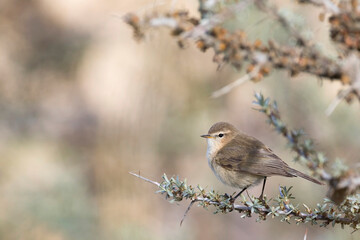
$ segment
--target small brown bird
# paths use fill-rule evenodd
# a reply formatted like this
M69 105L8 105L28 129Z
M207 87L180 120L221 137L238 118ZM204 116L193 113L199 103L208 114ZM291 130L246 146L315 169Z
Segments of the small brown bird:
M211 127L206 135L202 135L201 137L207 138L207 157L209 165L219 180L225 184L233 187L243 189L232 199L234 200L244 191L249 187L257 185L263 180L262 192L259 199L262 199L265 185L267 177L275 175L289 177L300 177L320 185L324 185L321 182L305 174L290 167L276 155L269 148L256 138L247 135L241 132L232 125L225 122L218 122Z

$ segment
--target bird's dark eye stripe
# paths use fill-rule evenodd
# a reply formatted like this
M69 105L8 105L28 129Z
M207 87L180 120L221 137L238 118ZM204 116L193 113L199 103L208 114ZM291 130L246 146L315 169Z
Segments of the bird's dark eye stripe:
M225 134L221 133L218 135L220 138L224 136L224 135Z

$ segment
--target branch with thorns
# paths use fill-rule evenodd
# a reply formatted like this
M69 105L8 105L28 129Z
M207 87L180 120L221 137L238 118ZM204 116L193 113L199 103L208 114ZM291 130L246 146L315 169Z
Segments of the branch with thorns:
M331 224L334 228L335 224L340 224L343 229L346 224L356 231L360 229L360 195L353 197L348 197L342 204L338 206L328 199L325 199L323 204L317 204L317 208L312 209L305 204L303 204L305 211L301 211L298 205L294 206L290 201L294 198L290 191L293 188L279 187L279 194L274 200L265 198L261 199L254 197L247 199L243 195L241 200L239 200L241 204L236 204L232 202L231 196L224 194L220 194L214 191L210 191L206 192L202 187L198 186L195 188L187 184L186 179L183 181L179 180L179 177L169 179L164 173L162 183L153 181L134 173L130 172L130 174L150 183L157 186L159 189L157 193L165 194L165 197L171 202L179 202L185 199L191 200L190 204L186 210L180 224L181 225L194 203L198 202L204 209L210 206L215 206L215 213L226 213L236 211L239 213L243 213L242 218L251 217L255 214L257 215L257 221L264 221L269 217L273 218L278 217L284 222L290 223L292 218L297 224L304 223L310 223L321 227L325 227Z
M227 63L240 71L246 63L247 75L214 93L213 97L220 96L249 79L256 83L268 75L275 69L287 70L293 76L303 73L308 73L319 78L339 81L344 85L348 85L349 89L340 91L337 98L329 107L327 111L328 116L343 98L349 103L353 98L360 100L360 74L355 75L348 69L350 53L360 49L360 30L359 26L360 18L359 5L352 2L347 4L335 5L330 1L322 0L298 1L304 3L309 3L326 8L332 14L329 18L331 39L344 49L346 54L342 60L330 58L319 51L319 49L300 33L299 29L294 28L293 24L274 6L263 0L243 1L219 7L216 0L210 5L205 1L200 1L199 11L202 18L191 17L187 11L171 11L165 14L153 13L140 18L136 14L128 13L123 19L133 28L135 38L139 40L144 38L147 30L163 26L169 28L172 36L176 38L180 47L184 47L187 40L193 40L201 51L214 50L213 60L218 64L219 68ZM251 3L281 24L297 42L297 46L290 46L280 45L272 39L265 44L259 40L250 41L243 30L229 31L222 24L229 18L240 12ZM357 63L360 60L356 52Z
M306 166L311 171L311 175L318 177L327 182L329 185L328 197L335 202L339 204L349 195L354 194L360 187L360 174L342 163L338 161L331 173L325 169L328 163L328 160L322 152L317 151L313 140L308 138L304 138L305 134L302 129L297 130L289 128L281 119L279 110L276 101L271 102L270 98L266 98L260 93L256 93L255 96L256 99L253 103L258 106L257 110L265 114L267 118L268 123L273 126L278 133L285 137L288 142L288 146L296 153L295 161L299 162Z

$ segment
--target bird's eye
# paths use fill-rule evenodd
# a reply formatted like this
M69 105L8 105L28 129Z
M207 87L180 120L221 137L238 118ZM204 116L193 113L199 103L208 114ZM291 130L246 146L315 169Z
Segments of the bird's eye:
M224 136L223 132L222 134L221 132L218 136L221 138Z

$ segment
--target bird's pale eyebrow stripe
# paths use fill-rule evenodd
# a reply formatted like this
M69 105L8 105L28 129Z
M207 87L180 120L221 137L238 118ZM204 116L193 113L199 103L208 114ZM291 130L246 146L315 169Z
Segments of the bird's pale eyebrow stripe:
M222 133L223 134L227 134L231 132L228 130L224 131L219 131L211 134L218 135Z

